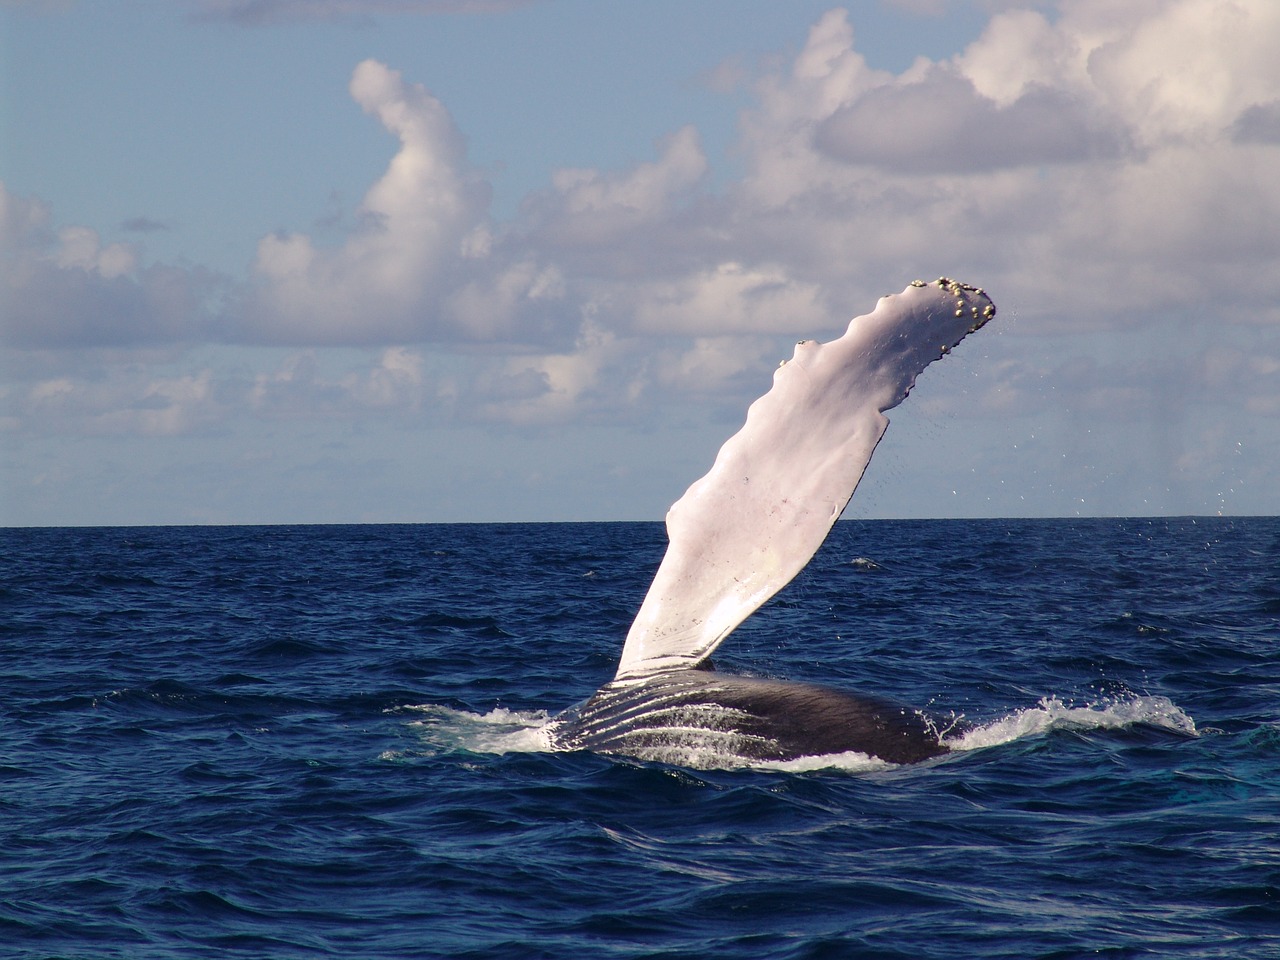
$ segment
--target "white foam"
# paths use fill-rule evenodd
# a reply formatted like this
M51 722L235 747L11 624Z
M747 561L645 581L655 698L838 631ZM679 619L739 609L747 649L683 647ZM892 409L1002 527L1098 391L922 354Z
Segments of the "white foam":
M498 707L482 715L434 704L406 705L399 709L424 714L423 718L411 722L428 745L439 750L463 749L471 752L498 754L548 751L553 749L550 732L551 718L545 711L517 711Z
M1133 696L1095 702L1084 706L1070 705L1055 697L1042 698L1036 707L1020 710L1009 716L972 729L955 738L947 738L946 743L952 750L963 751L985 748L1044 733L1054 729L1096 730L1121 728L1141 724L1160 727L1192 736L1197 735L1194 720L1166 697Z
M821 770L839 770L853 772L863 772L893 768L895 765L881 759L855 751L848 751L840 753L802 757L784 761L763 761L752 764L753 768L789 772L807 772Z

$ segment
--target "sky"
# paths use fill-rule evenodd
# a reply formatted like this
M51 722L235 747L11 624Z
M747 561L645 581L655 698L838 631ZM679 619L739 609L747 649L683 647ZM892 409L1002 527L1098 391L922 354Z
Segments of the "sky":
M1000 309L994 321L925 373L892 420L846 518L1245 515L1280 513L1280 174L1280 5L1270 0L870 0L846 5L772 0L366 0L0 0L0 525L655 520L706 469L798 338L832 339L883 295L944 274L985 288Z

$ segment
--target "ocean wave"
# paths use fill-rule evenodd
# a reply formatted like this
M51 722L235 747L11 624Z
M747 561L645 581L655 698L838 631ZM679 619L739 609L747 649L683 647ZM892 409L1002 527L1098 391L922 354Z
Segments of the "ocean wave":
M1003 718L971 728L946 742L953 751L968 751L991 747L1058 730L1103 730L1145 726L1156 727L1195 737L1197 732L1194 720L1168 698L1159 696L1136 696L1111 698L1076 706L1055 697L1043 697L1036 706L1019 710Z

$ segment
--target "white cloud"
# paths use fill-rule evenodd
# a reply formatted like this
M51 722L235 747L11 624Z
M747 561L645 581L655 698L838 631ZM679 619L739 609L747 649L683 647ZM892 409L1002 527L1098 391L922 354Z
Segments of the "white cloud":
M0 180L0 251L7 259L21 254L26 247L49 242L49 224L51 217L48 206L36 200L19 197L9 192Z
M357 351L346 357L336 370L331 359L323 363L314 350L290 352L281 358L272 370L256 372L251 381L227 377L226 392L241 408L247 406L256 418L268 420L355 422L370 416L438 420L443 419L436 400L440 392L440 380L420 352L406 347L390 347L377 352Z
M556 423L579 417L584 399L590 394L598 393L605 384L605 372L609 372L606 395L635 395L639 385L620 362L627 352L625 344L620 344L614 335L587 324L572 352L509 360L499 375L513 391L507 396L491 400L480 408L488 419L518 424ZM598 398L591 406L599 406Z
M643 334L702 336L710 334L801 333L822 328L830 323L831 314L822 301L822 290L817 284L793 278L784 268L768 264L751 268L736 262L726 262L672 281L653 281L637 286L634 331Z
M354 351L340 358L318 357L315 350L294 351L275 357L270 352L200 351L174 356L131 357L122 351L80 351L70 370L32 369L26 377L12 370L0 398L6 416L0 418L8 432L58 434L77 436L193 436L222 432L244 418L268 421L354 422L369 417L448 419L449 413L436 409L442 381L420 352L404 347L391 347L378 351Z
M437 337L448 325L438 306L449 271L457 269L465 256L477 257L476 230L484 217L488 199L487 186L466 169L464 141L444 106L420 85L405 83L399 73L371 59L356 67L349 86L352 97L402 143L384 175L369 189L358 212L359 228L336 250L320 249L304 234L272 235L261 240L253 269L259 284L250 301L243 337L283 342L358 343Z
M137 265L137 257L131 248L121 243L113 243L103 249L97 232L86 227L72 226L59 231L59 248L53 256L53 261L60 269L77 268L88 273L95 273L108 280L133 272Z
M742 336L670 337L656 342L650 337L621 336L599 328L589 320L571 350L508 360L483 367L469 384L475 404L459 405L459 417L530 426L607 422L617 425L633 425L647 420L653 411L692 403L715 406L713 419L740 420L747 403L766 388L779 354L777 338Z
M33 421L41 423L46 432L88 436L173 436L206 433L219 428L230 409L219 393L211 370L162 377L136 368L119 368L92 378L59 377L39 381L5 399L16 412L15 426Z
M1092 87L1089 66L1091 47L1098 42L1096 29L1087 31L1088 40L1079 35L1086 31L1061 29L1035 10L1019 9L1000 14L992 18L979 39L953 60L958 72L969 80L980 95L993 101L998 107L1007 108L1032 88L1066 91L1083 98Z
M995 16L982 36L950 62L917 64L897 77L868 71L854 51L845 15L834 11L816 25L792 72L762 79L760 104L744 118L744 148L750 171L733 196L739 238L775 231L774 263L819 282L830 301L907 271L929 273L936 269L979 279L1006 308L1017 308L1024 330L1066 325L1101 329L1160 323L1164 317L1207 311L1234 322L1277 322L1280 286L1268 266L1280 253L1273 225L1280 217L1280 180L1265 172L1274 162L1268 107L1280 97L1280 65L1268 59L1266 39L1279 35L1280 8L1261 0L1116 5L1066 1L1053 23L1035 11L1012 11Z
M1122 21L1092 4L1069 5L1059 29L1099 38L1089 53L1089 72L1100 95L1118 108L1144 144L1154 147L1165 144L1190 144L1216 141L1245 108L1274 98L1280 85L1280 64L1274 55L1276 38L1280 36L1280 6L1265 0L1185 0L1153 6L1149 15Z
M85 226L69 226L53 231L50 208L39 200L13 195L0 181L0 342L16 348L72 348L198 341L208 334L206 304L222 290L224 280L197 268L181 268L162 265L140 266L135 248L125 243L103 243L97 232Z
M593 169L561 169L553 175L551 192L531 204L537 210L544 229L553 242L583 244L626 241L627 235L674 214L707 172L707 162L694 127L684 127L663 142L659 160L641 164L626 173L609 175Z
M1280 132L1280 72L1267 43L1280 33L1280 6L1264 0L1185 0L1124 4L1064 0L1054 19L1025 7L995 14L980 38L945 62L919 61L898 75L868 67L846 13L824 14L792 62L766 61L740 122L741 179L718 189L696 128L680 127L658 142L653 158L624 170L562 169L506 224L490 217L487 186L468 163L464 139L443 103L381 62L367 60L353 70L349 95L400 141L396 155L363 197L352 231L335 247L298 232L262 237L246 294L224 304L190 270L141 265L135 250L76 225L55 229L46 206L0 192L0 239L8 342L20 347L199 342L282 345L292 357L269 370L172 373L96 393L63 371L49 371L42 396L11 391L4 401L22 417L93 418L93 404L136 411L112 429L205 430L212 414L269 418L392 416L541 424L596 419L626 422L680 398L743 400L759 391L784 336L829 336L881 295L945 272L991 290L1016 336L1153 329L1169 359L1141 375L1176 382L1201 376L1196 346L1179 344L1179 332L1203 322L1259 327L1280 323L1280 179L1274 175ZM1003 361L1008 390L984 401L992 416L1028 410L1047 381L1149 412L1151 392L1120 363L1089 368ZM1280 349L1272 339L1229 369L1271 385ZM343 345L369 351L338 374L305 351ZM1274 389L1249 393L1249 409L1272 409ZM263 17L293 17L289 3L258 5ZM206 9L247 15L252 5L227 3Z
M424 369L423 357L405 347L392 347L383 352L377 365L363 378L353 376L344 383L357 401L366 407L393 409L412 413L417 409L423 399Z
M970 79L947 67L933 67L919 81L881 86L836 111L815 129L817 148L843 161L920 174L972 173L1008 167L1069 163L1120 157L1129 151L1123 131L1093 106L1065 92L1042 86L1029 86L1005 106L979 93Z

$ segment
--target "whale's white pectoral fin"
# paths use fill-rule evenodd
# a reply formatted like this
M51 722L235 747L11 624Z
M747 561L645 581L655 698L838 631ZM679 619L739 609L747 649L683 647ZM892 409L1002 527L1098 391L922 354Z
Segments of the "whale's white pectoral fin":
M902 293L881 298L873 312L853 319L844 335L825 344L803 340L775 374L772 388L750 406L744 426L723 445L710 472L693 484L667 514L668 550L627 637L616 676L620 681L701 662L748 616L786 584L808 563L849 501L888 423L884 413L905 399L920 371L994 316L995 308L983 291L943 278L931 283L915 282Z

